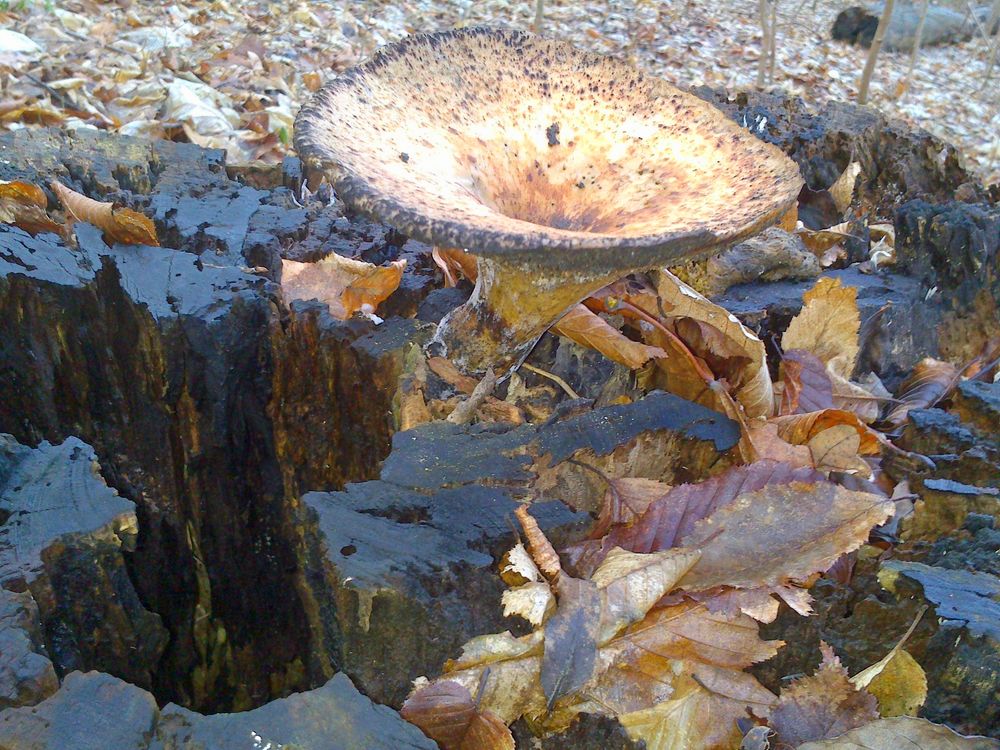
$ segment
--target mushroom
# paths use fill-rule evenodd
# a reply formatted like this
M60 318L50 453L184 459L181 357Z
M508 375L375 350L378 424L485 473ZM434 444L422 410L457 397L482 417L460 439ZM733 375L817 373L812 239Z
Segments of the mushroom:
M774 146L761 141L706 102L614 59L585 52L561 42L513 30L477 27L413 36L382 48L371 60L344 73L320 89L295 118L295 147L308 168L324 171L344 201L410 236L437 246L464 248L478 258L478 280L471 298L441 321L432 345L466 372L506 371L520 364L542 333L575 305L601 287L628 274L710 254L754 234L777 221L795 202L803 182L796 165Z

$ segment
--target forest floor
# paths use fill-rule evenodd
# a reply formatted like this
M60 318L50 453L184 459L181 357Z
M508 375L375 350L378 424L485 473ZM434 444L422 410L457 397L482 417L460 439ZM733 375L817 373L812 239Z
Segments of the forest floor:
M228 0L174 4L69 0L64 2L0 1L0 68L0 128L55 124L116 130L129 134L185 140L228 149L230 163L279 160L289 149L294 112L323 81L368 56L378 46L409 33L482 23L531 28L535 2L503 0L418 0L282 4ZM685 2L654 2L650 0L547 0L544 32L601 53L628 57L636 66L681 85L725 86L735 90L755 86L761 42L756 0L689 0ZM882 53L873 77L871 104L958 145L975 171L988 183L1000 180L1000 76L984 88L988 44L982 37L960 44L921 50L910 85L905 85L909 54ZM778 9L777 57L773 85L818 102L830 99L854 101L866 51L828 38L835 14L852 2L813 0L783 0ZM8 31L23 33L34 46Z

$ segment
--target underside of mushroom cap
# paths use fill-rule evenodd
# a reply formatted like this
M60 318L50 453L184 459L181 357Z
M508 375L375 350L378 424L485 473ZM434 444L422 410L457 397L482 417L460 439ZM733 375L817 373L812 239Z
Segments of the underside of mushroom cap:
M618 60L585 52L561 42L506 29L469 28L411 37L382 49L373 59L331 81L298 113L294 145L308 166L326 171L341 199L407 234L431 244L467 248L476 255L528 263L537 268L596 270L652 268L736 242L774 222L794 204L802 184L797 166L774 146L762 142L707 103L656 78L647 77Z

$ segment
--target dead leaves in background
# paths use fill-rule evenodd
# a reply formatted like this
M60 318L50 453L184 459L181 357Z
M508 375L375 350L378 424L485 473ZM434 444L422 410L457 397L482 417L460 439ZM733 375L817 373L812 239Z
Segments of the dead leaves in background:
M358 311L372 317L379 304L388 298L399 286L406 263L404 259L391 262L388 266L379 266L332 253L314 264L287 260L282 261L282 290L287 301L316 299L328 304L331 315L344 321Z

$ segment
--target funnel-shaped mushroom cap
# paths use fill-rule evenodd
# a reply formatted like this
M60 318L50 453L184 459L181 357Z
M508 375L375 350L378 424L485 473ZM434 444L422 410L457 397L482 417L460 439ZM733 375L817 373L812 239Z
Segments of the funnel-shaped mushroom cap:
M474 298L440 324L438 338L458 365L471 371L517 363L543 331L571 306L601 286L634 271L656 267L731 244L770 225L794 204L802 183L797 166L772 145L763 143L711 105L658 79L647 77L618 60L583 52L567 44L510 30L474 28L413 37L386 47L371 60L325 85L299 113L295 128L296 149L309 167L325 170L342 199L411 236L436 245L464 248L479 257L480 273Z
M341 198L412 236L434 244L467 248L479 256L533 254L536 265L568 268L588 262L658 265L689 252L735 241L761 229L790 207L802 186L797 166L776 148L760 141L716 108L658 79L647 77L618 60L583 52L565 43L508 30L471 28L409 38L381 50L372 60L332 81L301 110L295 125L296 150L309 163L326 168ZM578 252L592 250L587 261Z

